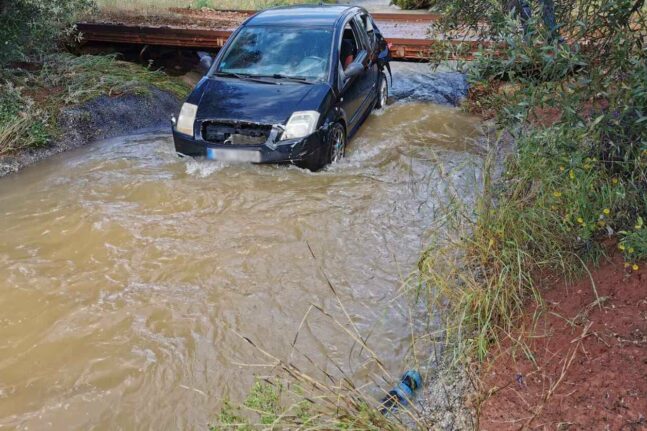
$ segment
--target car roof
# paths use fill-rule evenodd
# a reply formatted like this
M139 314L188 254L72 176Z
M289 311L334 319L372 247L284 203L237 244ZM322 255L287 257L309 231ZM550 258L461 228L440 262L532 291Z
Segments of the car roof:
M343 17L347 16L352 11L359 11L363 9L349 5L298 5L294 6L279 7L266 10L259 13L246 22L247 25L271 25L294 26L304 27L317 26L324 26L333 27Z

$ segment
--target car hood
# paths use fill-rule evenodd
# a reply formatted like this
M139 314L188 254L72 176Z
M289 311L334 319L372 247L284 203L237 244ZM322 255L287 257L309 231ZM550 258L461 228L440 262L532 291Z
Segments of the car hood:
M285 124L294 111L319 110L327 95L331 90L330 86L324 83L311 85L298 83L283 82L279 85L269 84L232 78L224 78L214 77L203 81L196 90L195 98L198 105L197 120L214 119L243 121L266 124Z

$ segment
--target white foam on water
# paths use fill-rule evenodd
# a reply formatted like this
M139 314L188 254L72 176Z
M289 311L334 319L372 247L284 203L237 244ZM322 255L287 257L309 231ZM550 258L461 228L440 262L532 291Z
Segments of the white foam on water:
M225 168L229 166L229 164L223 162L203 160L194 159L190 158L192 159L188 159L186 166L186 174L194 176L201 178L205 178L210 176L217 172L221 171Z

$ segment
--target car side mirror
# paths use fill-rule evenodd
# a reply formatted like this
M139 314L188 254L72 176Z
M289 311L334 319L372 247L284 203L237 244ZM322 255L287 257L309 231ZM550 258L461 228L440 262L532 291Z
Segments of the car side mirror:
M213 57L207 53L205 52L200 51L199 50L198 55L200 59L200 69L205 73L210 70L211 67L214 61Z
M346 80L349 80L357 76L358 76L364 72L364 65L358 62L353 62L348 66L344 72L344 73Z
M367 68L366 64L368 56L368 54L365 50L361 50L357 55L354 60L346 69L342 71L343 75L343 79L340 83L340 88L342 92L346 91L349 86L350 86L352 79L362 74Z
M357 55L352 63L348 66L344 72L347 81L354 77L360 75L366 69L366 65L365 65L368 54L365 50L361 50Z

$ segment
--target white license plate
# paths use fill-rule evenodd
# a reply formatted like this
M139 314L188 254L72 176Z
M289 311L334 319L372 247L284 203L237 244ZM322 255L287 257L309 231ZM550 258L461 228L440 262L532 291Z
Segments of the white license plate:
M214 160L226 162L237 162L260 163L261 156L259 151L255 150L251 151L234 149L207 148L207 160Z

